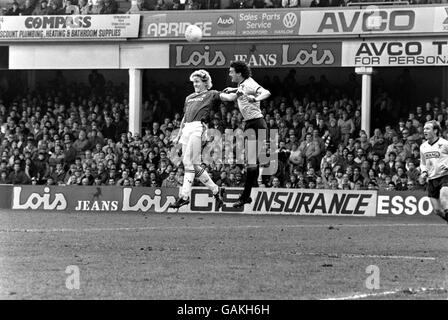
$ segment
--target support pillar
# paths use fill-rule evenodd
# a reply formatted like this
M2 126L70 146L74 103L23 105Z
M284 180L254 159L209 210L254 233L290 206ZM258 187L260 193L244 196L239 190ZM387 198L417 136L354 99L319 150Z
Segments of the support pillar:
M442 97L440 98L445 99L446 102L448 99L448 67L442 67L442 87L441 92L442 90Z
M362 86L361 109L361 130L365 131L370 138L371 134L371 93L372 89L371 82L373 70L372 67L359 67L355 69L355 73L362 75Z
M129 130L133 135L137 133L141 136L142 124L142 69L129 69Z

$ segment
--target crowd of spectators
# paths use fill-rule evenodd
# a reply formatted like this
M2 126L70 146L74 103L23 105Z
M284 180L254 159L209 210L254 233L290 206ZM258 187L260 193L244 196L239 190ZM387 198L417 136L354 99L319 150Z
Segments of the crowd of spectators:
M92 71L85 84L67 82L62 73L58 71L48 87L25 93L9 101L0 100L0 184L75 185L110 185L171 187L180 186L183 180L183 168L171 143L171 137L179 127L182 116L178 101L181 97L170 94L167 90L183 92L171 83L164 86L152 84L143 104L143 133L134 135L128 132L128 113L127 86L106 81L100 72ZM259 82L272 92L272 97L261 104L269 128L278 130L279 142L274 149L278 157L278 171L273 176L261 176L259 182L260 187L404 190L424 188L423 182L419 180L419 146L423 140L422 130L425 120L436 119L441 123L444 137L448 136L448 110L445 101L435 98L423 105L394 114L395 107L391 99L381 86L376 88L373 117L375 125L372 135L368 136L361 128L359 85L352 74L344 85L335 88L323 75L318 81L313 77L300 84L293 68L284 79L266 76ZM215 158L205 165L218 186L242 187L245 179L245 166L237 163L233 157ZM242 116L234 102L224 103L211 112L210 128L219 130L243 128Z
M100 14L114 14L119 13L118 5L116 0L26 0L22 1L12 0L10 7L2 8L3 15L9 16L30 15L77 15Z
M446 3L448 0L400 0L396 1L392 0L309 0L311 1L303 0L233 0L230 8L236 9L265 8L284 8L307 7L339 7L353 5L358 5L366 2L370 3L393 4L393 3L412 4L425 4Z
M224 5L218 0L137 0L137 6L140 11L175 10L230 9L290 8L299 7L337 7L366 2L373 2L392 3L396 1L374 0L367 1L357 0L314 0L310 1L292 0L232 0L229 5ZM84 14L111 14L132 12L127 10L120 10L118 4L121 0L13 0L9 6L4 7L2 11L4 15L61 15ZM448 0L409 0L408 4L426 4L447 3ZM128 8L129 4L124 7Z

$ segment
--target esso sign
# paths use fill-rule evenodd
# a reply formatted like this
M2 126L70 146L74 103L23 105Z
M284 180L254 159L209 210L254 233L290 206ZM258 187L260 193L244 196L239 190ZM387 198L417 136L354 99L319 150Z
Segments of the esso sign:
M378 195L378 207L377 212L379 215L384 214L391 214L398 215L402 214L411 215L418 213L425 216L430 214L434 211L430 199L426 196L422 197L418 197L411 195L404 196L400 195Z

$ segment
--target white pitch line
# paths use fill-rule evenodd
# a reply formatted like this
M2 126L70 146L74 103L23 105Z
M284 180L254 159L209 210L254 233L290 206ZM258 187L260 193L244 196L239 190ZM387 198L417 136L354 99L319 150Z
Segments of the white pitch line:
M0 229L0 233L17 232L39 233L66 232L91 232L114 231L139 231L162 230L217 230L221 229L225 230L238 229L251 229L274 228L328 228L330 225L333 229L342 228L378 227L411 227L434 226L439 226L448 227L444 224L440 223L441 224L348 224L344 225L322 224L312 224L290 225L254 225L232 226L167 226L145 227L127 227L105 228L83 228L79 229L69 228L41 229L28 229L22 228L4 229Z
M391 291L387 291L378 293L364 294L356 294L348 296L340 297L334 297L322 299L320 300L350 300L361 299L371 297L385 296L389 295L396 294L402 290L398 289L397 290Z
M373 255L367 254L369 255L355 254L342 254L343 257L352 258L372 258L391 259L406 259L413 260L411 259L420 260L431 260L433 261L437 259L434 257L428 257L410 256L390 255Z
M304 256L317 256L329 258L368 258L391 259L415 260L427 260L434 261L438 258L435 257L421 256L412 256L390 255L385 255L363 254L337 253L327 253L305 252L290 252L291 255ZM271 252L267 255L273 255L278 254L277 252Z
M447 289L442 287L438 288L429 288L421 287L423 288L412 289L414 288L402 289L396 289L391 291L387 291L375 293L371 293L355 294L347 296L337 297L333 297L322 299L320 300L349 300L362 299L371 297L375 297L392 295L400 293L411 295L419 294L422 293L426 293L437 292L439 291L444 293L447 292Z

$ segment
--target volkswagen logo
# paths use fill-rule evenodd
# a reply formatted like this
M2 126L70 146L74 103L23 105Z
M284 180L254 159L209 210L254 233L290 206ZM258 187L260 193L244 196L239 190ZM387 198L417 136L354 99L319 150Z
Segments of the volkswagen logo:
M286 14L285 15L283 19L283 23L286 28L293 28L297 23L297 15L294 13L290 12Z

